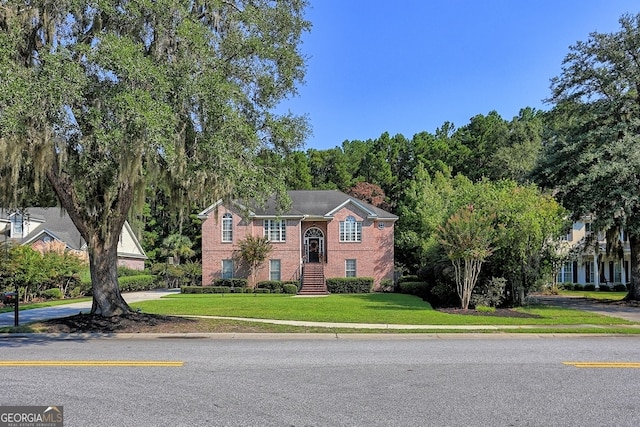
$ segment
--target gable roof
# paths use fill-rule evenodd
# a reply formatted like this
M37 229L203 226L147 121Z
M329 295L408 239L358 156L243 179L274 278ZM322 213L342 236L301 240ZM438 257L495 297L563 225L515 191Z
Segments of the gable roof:
M51 207L47 208L35 207L30 207L26 210L29 222L36 222L42 225L33 227L24 238L18 239L13 239L23 244L28 244L39 240L44 234L54 239L65 243L69 249L82 251L86 249L86 243L78 230L65 210L59 207ZM146 258L145 252L126 221L123 229L131 236L136 248L140 254L129 254L131 255ZM0 209L0 219L4 222L10 222L10 213L4 209Z
M274 197L269 199L264 206L248 209L249 217L309 218L322 218L329 219L333 217L337 211L350 204L363 211L368 219L395 221L399 218L391 213L348 195L338 190L294 190L287 192L291 200L291 207L285 212L279 212ZM207 218L209 214L223 204L221 199L197 215L202 219ZM235 205L246 210L246 206L237 201L233 201Z

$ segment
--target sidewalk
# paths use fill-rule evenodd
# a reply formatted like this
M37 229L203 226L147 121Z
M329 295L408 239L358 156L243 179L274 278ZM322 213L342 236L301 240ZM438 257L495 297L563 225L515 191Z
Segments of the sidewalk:
M495 330L518 329L523 330L542 327L538 325L415 325L347 323L299 321L228 317L224 316L184 316L186 317L220 319L232 320L295 326L353 329L426 330L450 330L487 331ZM624 319L640 323L640 308L607 305L583 299L558 296L536 296L540 303L593 312L600 314ZM54 318L72 316L81 312L88 313L91 308L91 301L87 301L51 307L33 309L20 311L19 317L20 325ZM135 292L123 294L124 299L130 304L140 301L158 299L168 294L178 293L180 289L158 290ZM14 326L14 313L12 312L0 313L0 327ZM640 325L632 325L628 327L640 327Z
M92 305L92 301L86 301L50 307L40 308L19 311L19 321L20 325L32 322L45 320L55 318L72 316L81 313L89 313ZM178 293L180 289L162 289L160 290L154 290L126 293L122 294L125 301L129 304L141 301L157 299L171 293ZM14 311L9 312L0 313L0 327L14 326Z

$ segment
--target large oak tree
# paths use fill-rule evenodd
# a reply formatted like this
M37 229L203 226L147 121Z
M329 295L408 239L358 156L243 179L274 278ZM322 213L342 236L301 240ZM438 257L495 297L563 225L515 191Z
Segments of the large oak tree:
M185 206L196 201L201 205L222 197L260 197L270 195L274 189L285 190L280 172L259 161L260 156L289 150L301 145L306 132L305 120L290 114L277 115L272 112L282 99L294 94L305 73L305 61L299 50L301 35L311 27L303 16L306 0L1 0L0 5L0 191L4 206L21 204L25 186L34 192L49 183L88 245L93 292L93 313L110 316L130 311L119 292L116 273L118 240L124 223L132 208L141 208L148 182L168 193L174 205Z
M545 148L546 152L537 172L538 181L555 189L558 196L575 217L589 214L594 216L594 228L610 232L624 229L629 239L631 255L631 282L627 299L640 301L640 15L626 15L620 18L621 30L615 33L591 33L587 41L581 41L570 47L570 51L564 60L561 74L552 80L553 126Z

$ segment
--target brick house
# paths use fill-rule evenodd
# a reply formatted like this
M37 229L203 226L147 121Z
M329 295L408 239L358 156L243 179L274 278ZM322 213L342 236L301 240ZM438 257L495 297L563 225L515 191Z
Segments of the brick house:
M66 246L66 250L83 252L87 252L87 245L65 210L58 207L43 208L39 207L29 207L22 213L7 210L0 208L0 230L4 230L6 239L17 244L35 247L51 241L63 242ZM137 270L143 270L145 261L147 257L141 245L129 224L125 222L118 244L117 261L119 266Z
M273 248L266 263L257 271L256 280L302 280L301 293L326 293L325 278L348 277L373 277L375 288L379 287L383 279L393 279L394 267L394 225L398 217L388 212L335 190L288 191L292 204L287 212L277 213L274 203L268 203L262 208L249 208L238 202L224 203L220 200L203 211L198 215L202 220L202 261L203 285L209 285L217 278L248 278L248 271L234 258L239 242L247 236L268 236Z

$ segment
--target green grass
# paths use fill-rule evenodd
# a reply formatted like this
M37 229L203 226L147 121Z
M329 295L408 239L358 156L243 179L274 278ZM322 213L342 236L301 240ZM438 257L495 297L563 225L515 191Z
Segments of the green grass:
M425 325L598 325L628 325L633 323L625 320L581 311L544 306L519 307L517 311L539 316L534 318L526 318L448 314L436 311L426 302L414 296L399 294L375 294L336 294L320 298L303 298L284 295L260 294L185 294L171 295L158 300L138 302L132 306L148 313L171 315L225 316L232 317L326 322Z

